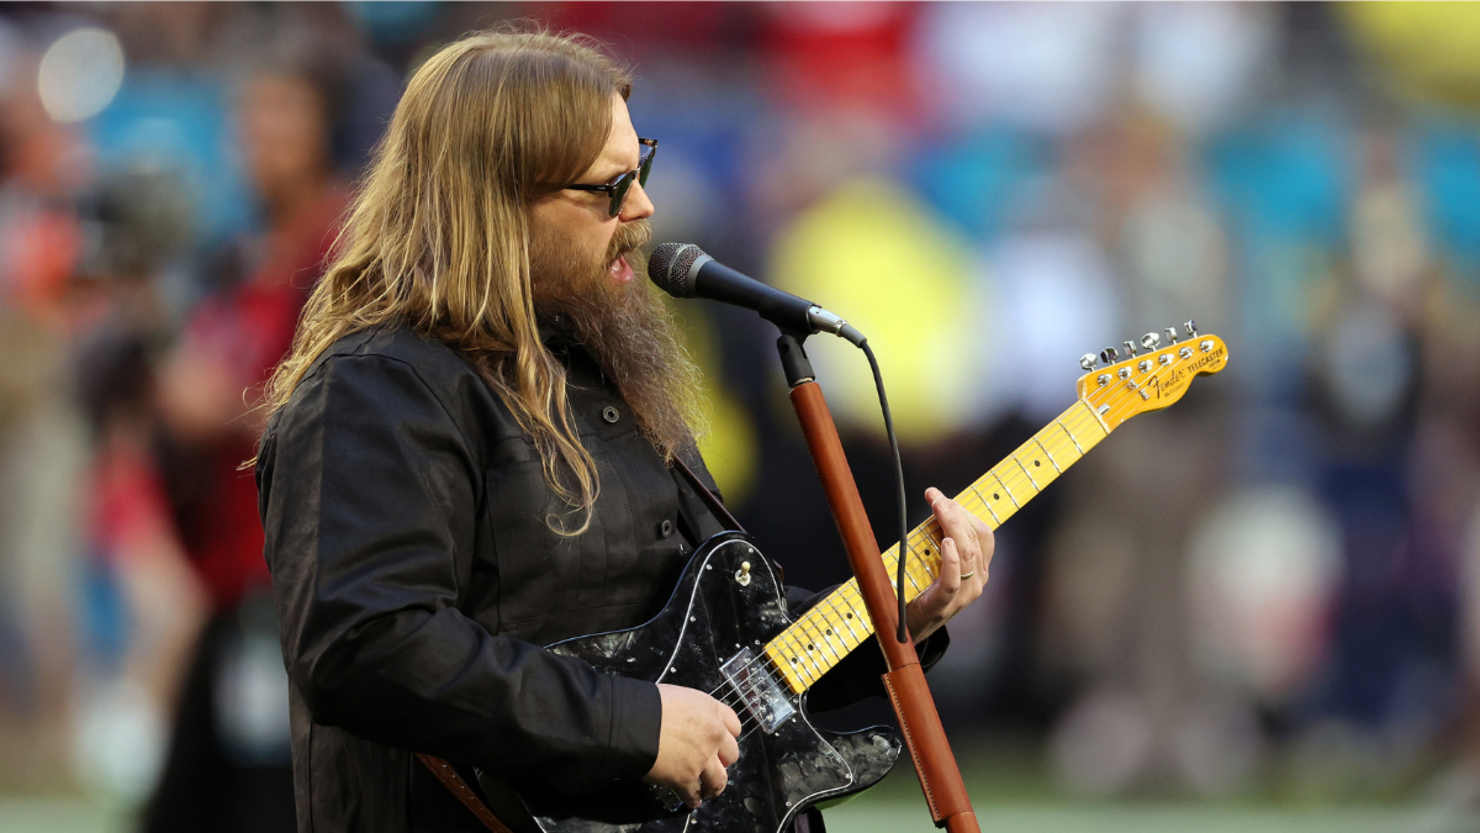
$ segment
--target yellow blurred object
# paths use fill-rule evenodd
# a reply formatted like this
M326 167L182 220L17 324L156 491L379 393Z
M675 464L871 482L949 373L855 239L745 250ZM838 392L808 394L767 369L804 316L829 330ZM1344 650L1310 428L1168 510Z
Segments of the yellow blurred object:
M758 468L759 449L754 420L742 404L723 390L721 349L714 336L715 331L708 318L694 304L674 304L672 298L652 289L670 310L683 333L685 345L691 357L701 370L706 381L704 410L708 425L699 436L699 449L728 506L734 509L742 506L752 491Z
M775 247L770 274L778 288L818 302L849 320L866 335L879 360L901 443L926 444L962 427L972 414L973 394L981 379L981 346L989 341L978 293L972 290L969 249L905 188L880 178L851 180L801 214ZM862 353L830 337L813 337L807 348L840 426L882 435L883 426L870 368Z
M1406 91L1426 97L1469 106L1480 106L1480 3L1393 2L1342 3L1339 13L1350 27L1358 44L1380 59L1383 65L1393 73L1395 82Z
M723 391L714 391L709 397L709 432L700 438L699 446L706 465L723 494L725 501L732 509L742 506L751 494L757 473L758 443L755 427L750 415L742 405Z

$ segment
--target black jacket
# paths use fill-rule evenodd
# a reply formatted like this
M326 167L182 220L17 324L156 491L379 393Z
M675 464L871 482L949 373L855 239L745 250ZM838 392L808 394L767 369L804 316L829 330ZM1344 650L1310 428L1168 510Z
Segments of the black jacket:
M411 831L480 830L478 823L410 754L424 752L503 775L538 775L571 792L647 773L656 757L662 707L654 684L596 673L584 662L551 654L538 646L577 635L636 626L652 615L695 542L720 529L687 484L675 476L636 427L624 401L581 347L552 341L569 366L569 395L581 441L596 462L602 485L589 530L563 538L545 520L563 506L545 484L539 456L504 404L456 352L403 330L361 332L340 340L315 362L264 435L257 470L266 545L289 679L294 777L300 831ZM862 648L834 669L808 696L816 708L840 704L878 691L879 651ZM921 652L933 661L945 647L942 637Z

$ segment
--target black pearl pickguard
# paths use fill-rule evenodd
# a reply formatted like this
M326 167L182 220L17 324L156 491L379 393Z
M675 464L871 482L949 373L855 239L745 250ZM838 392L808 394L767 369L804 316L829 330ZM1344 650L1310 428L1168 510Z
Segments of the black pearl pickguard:
M499 818L516 830L552 833L777 833L806 807L868 789L888 773L900 754L901 744L889 727L873 727L841 735L812 726L802 696L790 698L796 713L768 734L740 706L735 707L747 729L740 741L740 759L728 769L729 783L723 793L692 812L673 804L672 794L640 782L621 783L596 793L569 796L537 782L511 784L479 776ZM696 552L684 570L668 603L656 616L638 628L571 639L548 646L550 651L586 660L598 670L627 677L686 686L720 696L722 664L745 647L760 656L762 647L791 623L781 586L766 560L743 534L731 532L712 537ZM742 562L751 563L747 581L740 576Z

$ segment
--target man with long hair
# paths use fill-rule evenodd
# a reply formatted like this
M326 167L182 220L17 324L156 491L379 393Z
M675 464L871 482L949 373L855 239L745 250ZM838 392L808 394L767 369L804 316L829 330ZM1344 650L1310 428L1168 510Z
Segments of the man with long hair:
M266 392L270 417L257 460L260 501L288 671L299 823L302 830L477 829L477 823L415 760L413 752L429 753L499 775L542 778L571 793L636 778L670 788L693 807L724 789L741 725L733 711L701 691L598 673L588 664L537 647L572 636L632 627L647 619L691 549L719 526L672 465L682 459L708 481L696 447L698 376L633 262L654 209L643 188L657 142L638 138L626 109L631 77L583 38L504 30L468 36L436 53L411 79L344 225L336 257L308 303L292 350ZM928 494L948 536L941 579L910 605L909 625L928 659L944 639L924 639L981 592L991 551L990 531L934 489ZM883 664L866 649L856 671L837 668L812 690L813 701L854 699Z

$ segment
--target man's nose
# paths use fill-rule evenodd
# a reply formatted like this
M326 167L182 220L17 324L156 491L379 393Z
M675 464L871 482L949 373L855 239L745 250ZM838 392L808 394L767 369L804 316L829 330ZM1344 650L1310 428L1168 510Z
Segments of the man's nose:
M641 184L634 181L630 187L619 216L620 220L627 222L649 218L654 214L655 208Z

